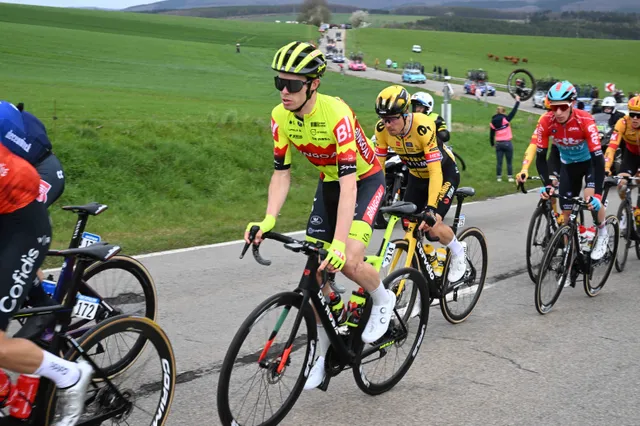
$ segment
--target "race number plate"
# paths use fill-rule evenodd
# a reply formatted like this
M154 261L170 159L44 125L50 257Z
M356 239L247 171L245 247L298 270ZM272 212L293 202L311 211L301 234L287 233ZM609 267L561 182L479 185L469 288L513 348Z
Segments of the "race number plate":
M90 246L91 245L95 244L101 241L101 237L99 235L93 234L87 232L83 232L82 237L82 239L79 247L81 248Z
M458 224L459 228L460 227L464 226L465 222L465 216L464 214L460 214Z
M99 299L79 294L78 293L77 300L72 315L77 318L81 318L89 320L93 320L97 313L98 308L100 304Z
M391 262L395 249L396 245L393 243L389 242L385 252L384 258L383 260L382 267L384 267L388 266Z

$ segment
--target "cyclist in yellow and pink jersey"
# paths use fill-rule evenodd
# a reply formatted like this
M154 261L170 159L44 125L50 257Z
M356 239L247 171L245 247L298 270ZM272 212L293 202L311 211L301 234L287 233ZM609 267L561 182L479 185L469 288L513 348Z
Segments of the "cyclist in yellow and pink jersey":
M617 148L621 142L625 142L626 148L623 152L619 175L625 177L634 176L640 172L640 96L632 97L628 102L629 113L618 120L613 131L608 147L605 153L605 171L607 175L611 174L611 167ZM621 190L626 183L626 180L622 180L619 185ZM626 192L618 191L622 195Z
M290 188L291 151L295 148L313 164L321 173L307 227L307 239L324 242L328 249L328 256L320 266L320 270L327 268L328 272L342 271L344 275L368 291L372 298L373 305L370 318L362 334L362 339L366 344L376 341L387 331L396 298L394 293L384 288L374 267L364 262L364 254L372 233L372 224L385 191L383 172L373 150L371 142L367 139L351 109L340 99L320 94L317 91L326 68L326 61L322 52L310 44L296 41L288 44L277 51L273 59L272 68L279 73L275 78L275 85L280 94L281 103L273 109L271 125L274 142L274 159L275 169L270 182L266 215L262 222L250 222L245 233L245 241L249 242L248 231L255 224L261 229L253 243L260 243L262 234L272 229ZM324 358L329 347L329 339L323 327L318 325L318 356L305 385L305 389L314 388L321 384L325 376ZM325 295L329 290L329 286L324 286Z

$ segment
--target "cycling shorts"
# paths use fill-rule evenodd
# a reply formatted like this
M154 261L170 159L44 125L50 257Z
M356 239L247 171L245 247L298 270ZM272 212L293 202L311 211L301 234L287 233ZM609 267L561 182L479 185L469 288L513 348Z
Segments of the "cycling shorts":
M355 211L348 238L363 242L367 247L371 239L373 223L385 193L385 181L384 172L380 171L357 182L357 197ZM306 237L308 241L321 241L327 244L333 241L337 218L338 205L340 194L340 186L339 181L324 182L320 180L318 184L314 199L312 210L308 220Z
M37 201L43 202L47 208L56 201L61 196L64 191L65 185L65 179L62 166L58 158L51 152L47 157L40 162L35 167L41 179L40 186L40 194Z
M632 153L628 150L625 150L623 154L620 168L619 173L627 173L633 176L640 171L640 155L636 155Z
M568 164L561 164L560 173L559 193L561 201L561 206L563 210L570 210L573 205L571 198L574 197L579 196L583 186L583 179L586 184L584 188L595 188L595 184L591 161L592 160Z
M437 201L436 212L443 220L451 206L454 194L460 183L460 176L459 171L455 163L451 161L443 162L443 185L439 193ZM417 206L417 213L424 210L428 201L429 179L422 179L409 174L406 191L405 190L404 201L412 203Z
M11 213L0 215L0 331L6 331L11 318L21 307L30 290L35 279L37 271L44 260L51 241L51 227L46 208L44 204L35 200L26 206Z

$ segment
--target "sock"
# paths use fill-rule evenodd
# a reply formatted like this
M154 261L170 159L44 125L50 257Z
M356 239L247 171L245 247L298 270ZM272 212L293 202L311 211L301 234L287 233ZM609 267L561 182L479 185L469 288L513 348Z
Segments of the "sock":
M328 335L322 324L317 324L318 346L316 352L316 357L325 357L330 345L330 343Z
M464 255L464 249L462 245L457 239L454 235L452 241L446 246L450 249L454 256L459 257Z
M378 306L383 305L387 303L389 298L388 294L381 281L379 285L375 290L369 292L370 296L372 297L373 305L377 305Z
M68 388L76 384L80 378L80 371L75 363L60 358L46 351L43 351L44 355L43 362L34 374L42 376L47 378L54 382L59 389L63 389Z
M598 235L601 237L606 237L608 236L608 232L606 228L606 223L603 222L603 223L598 226Z

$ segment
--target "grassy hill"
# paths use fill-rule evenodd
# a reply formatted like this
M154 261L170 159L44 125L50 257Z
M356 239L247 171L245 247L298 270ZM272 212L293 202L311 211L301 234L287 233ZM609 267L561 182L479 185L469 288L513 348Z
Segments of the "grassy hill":
M25 103L26 108L42 118L50 133L56 153L62 160L67 178L66 192L57 205L98 201L110 205L108 212L91 220L87 229L123 246L129 254L239 239L247 222L263 217L267 188L273 165L269 113L279 101L269 67L274 50L293 38L306 39L316 30L311 27L262 23L32 7L0 4L0 31L11 36L0 38L2 99ZM464 156L470 169L463 176L463 184L476 186L479 198L513 191L512 186L494 184L493 153L489 147L487 122L493 111L465 99L455 103L454 147ZM374 97L387 83L329 73L322 81L322 91L342 96L358 115L370 135L376 120L372 107ZM304 228L318 174L302 156L294 153L293 186L276 228L281 231ZM55 206L51 210L54 226L54 247L67 245L75 218ZM536 118L520 112L514 125L518 142L517 157L522 155ZM243 41L242 54L235 54L234 43Z
M490 81L506 84L507 76L516 68L524 67L531 71L537 79L548 75L569 80L575 83L590 83L598 86L602 94L604 82L613 82L626 92L640 90L640 82L635 71L640 67L640 57L626 54L640 48L640 41L634 41L537 37L457 33L431 31L367 28L349 31L347 38L347 51L362 51L370 63L377 57L382 61L389 57L402 63L411 59L421 61L429 72L435 64L447 67L450 75L465 76L468 69L481 68L488 70ZM503 56L515 56L528 59L528 63L515 66L504 61ZM422 45L422 54L411 53L411 46L416 43ZM495 62L487 57L488 53L499 55L501 61Z

